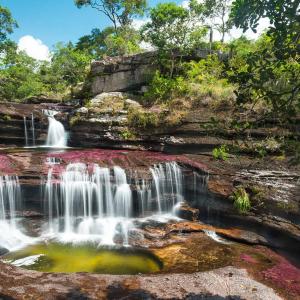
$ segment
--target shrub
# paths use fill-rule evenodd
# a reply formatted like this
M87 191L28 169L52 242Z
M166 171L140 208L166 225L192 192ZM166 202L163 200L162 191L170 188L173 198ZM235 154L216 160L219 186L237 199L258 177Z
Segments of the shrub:
M213 149L213 150L212 154L215 159L223 160L224 161L228 159L228 147L225 145L223 145L218 148Z
M183 77L170 78L163 76L158 70L152 79L150 84L149 89L144 96L147 103L161 103L173 98L176 97L185 95L188 91L188 86L186 82Z
M242 187L238 187L233 193L231 197L233 199L234 203L234 207L241 213L245 213L250 210L251 206L251 204L249 196L245 189Z
M141 129L143 130L158 127L158 126L160 122L160 118L159 114L147 111L145 111L141 109L130 109L128 113L128 118L129 126L137 129Z
M127 129L125 129L125 130L120 133L120 134L124 140L130 140L135 138L135 137L134 133Z

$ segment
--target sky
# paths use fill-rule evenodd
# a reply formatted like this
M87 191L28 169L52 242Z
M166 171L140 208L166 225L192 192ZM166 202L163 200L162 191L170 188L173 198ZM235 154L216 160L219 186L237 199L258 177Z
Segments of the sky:
M10 37L17 42L20 49L25 51L29 55L37 59L49 59L51 50L57 42L66 42L70 41L75 42L82 36L90 33L93 28L98 28L102 29L111 24L107 17L92 8L86 7L79 9L75 6L73 0L0 0L0 5L9 8L13 16L16 20L19 26ZM148 0L148 6L154 6L161 2L168 2L171 0ZM178 4L185 5L189 2L186 0L172 0ZM236 37L242 33L239 30L232 33ZM252 32L249 37L255 37ZM135 24L142 24L136 20ZM265 22L262 26L265 27Z

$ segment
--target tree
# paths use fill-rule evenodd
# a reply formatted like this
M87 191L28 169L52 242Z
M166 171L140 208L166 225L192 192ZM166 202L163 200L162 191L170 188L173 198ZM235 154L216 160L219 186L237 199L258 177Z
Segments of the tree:
M195 12L192 8L188 9L171 2L160 4L150 10L150 22L144 25L142 29L142 35L145 41L149 42L158 49L159 53L170 58L171 64L170 75L172 78L175 65L176 56L182 56L187 54L199 44L206 33L206 29L199 25L196 25L198 20L199 11Z
M45 87L39 75L38 71L39 67L39 63L34 59L30 57L23 52L17 51L17 47L15 44L11 43L9 48L7 49L5 57L1 60L0 65L0 84L1 82L0 97L1 99L5 99L10 101L21 100L31 96L40 94L45 92Z
M81 51L85 51L89 53L93 58L98 59L102 58L105 53L106 55L107 51L107 46L105 42L106 38L110 35L114 33L114 28L112 27L108 27L103 30L102 31L96 28L91 31L91 34L87 35L81 37L76 44L76 49Z
M89 6L96 9L104 14L110 19L113 24L116 33L118 28L120 25L121 27L130 25L133 17L139 16L143 16L146 8L147 4L146 0L75 0L75 5L79 8L85 6Z
M138 32L133 28L129 26L125 27L123 27L119 29L118 33L113 33L107 36L104 41L106 46L106 54L110 56L128 55L141 52L141 49L139 45L140 41L140 36Z
M272 113L280 117L282 121L289 120L290 116L300 111L300 64L299 41L300 35L299 4L299 0L294 1L290 0L283 1L281 0L250 0L236 0L233 4L233 8L231 14L231 18L235 26L241 28L245 31L250 28L255 31L261 18L268 18L270 21L270 25L265 36L255 51L251 52L245 56L245 66L242 71L236 67L232 68L231 80L239 85L237 92L237 99L241 103L264 101L272 108Z
M57 93L65 92L69 88L75 87L79 83L83 83L88 73L91 60L91 56L87 52L79 50L76 50L72 43L65 44L59 43L54 48L52 57L50 63L44 63L41 67L40 72L43 81L48 87L51 92L59 92Z
M119 28L117 33L115 32L113 27L108 27L101 31L98 29L93 29L90 35L87 35L80 38L76 45L76 49L81 51L85 51L95 59L99 59L106 55L112 56L125 55L133 54L141 51L139 46L140 42L140 33L130 26L124 26Z
M9 10L8 9L1 6L0 7L0 45L5 41L7 40L8 34L10 34L12 33L14 28L17 27L17 23L16 22L13 18Z
M223 43L225 38L225 34L231 29L231 23L228 18L229 12L230 14L232 0L205 0L203 6L204 4L205 11L204 15L208 17L212 18L213 25L221 34L221 42Z
M231 14L230 16L233 23L236 27L241 28L245 31L251 29L255 32L261 18L268 18L270 22L267 34L274 40L275 54L278 59L284 59L291 55L296 55L299 53L300 25L300 20L299 16L300 10L300 1L298 0L241 0L237 0L233 2Z

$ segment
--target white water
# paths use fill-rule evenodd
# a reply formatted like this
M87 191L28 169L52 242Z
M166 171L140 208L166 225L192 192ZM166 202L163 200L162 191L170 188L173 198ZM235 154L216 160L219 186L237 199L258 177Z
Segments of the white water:
M232 243L228 241L219 236L215 231L211 230L203 230L206 235L215 241L222 244L230 244Z
M154 166L151 170L153 181L147 184L144 180L139 184L137 193L138 197L137 207L133 207L133 195L124 169L116 166L112 169L100 167L94 164L93 170L88 170L87 166L81 163L69 164L64 172L56 179L50 167L46 187L46 197L47 209L49 217L48 236L64 242L75 242L89 240L94 240L101 244L115 244L115 239L122 241L123 245L128 245L130 232L135 230L135 213L139 212L139 217L167 214L171 215L173 206L182 199L182 176L180 167L174 162Z
M67 134L65 131L63 124L55 119L55 117L54 117L57 113L56 111L48 110L44 110L43 112L48 118L49 125L48 130L46 145L47 147L62 148L63 148L67 146Z
M31 117L31 122L32 138L32 144L34 147L36 143L35 140L35 129L34 116L32 112Z
M45 186L45 204L48 217L43 233L39 238L32 238L22 233L22 227L15 214L21 207L21 193L18 176L0 176L0 246L12 251L22 248L27 245L41 240L54 239L63 242L78 242L93 241L101 245L113 245L117 243L126 246L130 244L130 234L138 234L137 226L152 221L164 222L176 218L173 213L174 206L182 200L182 176L180 167L174 162L156 165L149 170L152 175L152 180L146 180L136 181L137 190L134 198L133 193L130 186L132 182L128 179L125 170L120 167L107 168L96 165L88 166L82 163L69 164L60 175L54 175L52 164L49 165L48 177Z
M28 147L28 134L27 125L27 121L26 116L23 117L24 121L24 128L25 142L25 146Z
M31 121L30 118L27 122L27 120L26 116L23 117L24 121L24 129L25 143L25 147L35 147L36 143L35 134L35 127L34 116L32 112L31 117ZM30 123L31 123L30 127L31 133L31 138L29 138L28 127L28 122ZM31 145L29 145L29 141L31 141Z
M12 251L19 249L23 247L31 241L31 238L23 234L19 229L17 221L15 217L16 215L16 209L19 209L21 205L21 193L20 188L19 181L17 176L9 176L0 176L0 241L0 246Z

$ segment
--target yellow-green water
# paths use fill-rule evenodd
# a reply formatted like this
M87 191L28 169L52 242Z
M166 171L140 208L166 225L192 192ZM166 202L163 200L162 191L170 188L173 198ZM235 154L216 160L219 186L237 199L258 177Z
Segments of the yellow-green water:
M86 272L108 274L127 274L150 273L156 272L160 270L162 265L158 258L149 252L140 250L124 249L111 249L105 248L99 249L91 245L81 245L75 246L67 244L52 243L50 244L41 244L33 245L16 252L8 254L4 259L12 262L23 258L43 254L32 265L22 267L29 269L46 272L70 273L79 272Z

